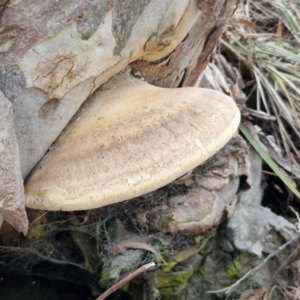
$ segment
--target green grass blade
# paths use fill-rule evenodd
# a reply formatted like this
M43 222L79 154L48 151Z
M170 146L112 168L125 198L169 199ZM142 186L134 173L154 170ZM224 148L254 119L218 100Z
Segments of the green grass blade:
M274 172L290 190L300 199L300 193L295 187L292 182L284 173L276 163L269 155L253 137L249 130L247 128L244 124L240 123L239 129L244 135L250 143Z
M300 63L300 57L297 52L293 52L282 47L271 43L267 43L257 42L255 47L257 51L262 51L269 54L289 60L290 60L296 63Z

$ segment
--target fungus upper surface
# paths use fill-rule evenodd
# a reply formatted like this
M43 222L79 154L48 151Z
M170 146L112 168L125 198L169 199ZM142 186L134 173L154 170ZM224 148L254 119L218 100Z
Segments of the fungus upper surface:
M25 184L26 206L33 208L55 210L79 210L96 208L133 198L157 189L180 177L212 156L229 141L236 131L240 121L240 113L233 100L220 92L195 87L175 89L157 88L133 77L117 76L109 82L86 103L59 139L53 148L37 166Z

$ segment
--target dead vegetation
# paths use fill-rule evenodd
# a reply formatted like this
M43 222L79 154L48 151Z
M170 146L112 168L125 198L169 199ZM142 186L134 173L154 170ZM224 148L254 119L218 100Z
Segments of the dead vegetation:
M296 0L288 0L262 1L249 0L241 2L239 7L224 33L219 46L219 50L226 58L228 62L238 70L241 75L239 85L243 90L247 98L246 105L243 109L243 122L252 134L250 138L266 152L265 162L263 170L264 176L261 184L264 188L264 195L262 204L271 208L273 212L299 224L300 155L300 12L300 2ZM299 242L281 265L276 268L271 279L262 288L245 290L242 294L240 299L300 299L299 282L300 278L298 265L299 261ZM293 273L292 278L288 284L282 284L283 271ZM232 286L225 291L231 290Z

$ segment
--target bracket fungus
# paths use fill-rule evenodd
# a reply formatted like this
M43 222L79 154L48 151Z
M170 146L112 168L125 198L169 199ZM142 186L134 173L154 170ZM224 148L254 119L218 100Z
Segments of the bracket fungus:
M237 130L240 120L240 113L234 101L229 97L218 91L194 87L171 89L155 87L131 76L119 75L113 78L89 99L74 118L53 147L28 178L25 185L26 204L29 208L70 211L96 208L130 199L155 190L171 182L202 163L212 156L228 142Z

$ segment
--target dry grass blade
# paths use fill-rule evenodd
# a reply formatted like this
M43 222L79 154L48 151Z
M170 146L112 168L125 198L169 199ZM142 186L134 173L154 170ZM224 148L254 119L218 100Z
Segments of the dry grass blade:
M284 48L275 44L269 43L265 43L257 42L256 45L257 51L261 51L265 54L274 56L285 59L294 63L300 63L300 57L298 54Z
M279 87L284 94L288 100L291 108L292 110L293 117L298 128L299 131L300 129L300 122L298 116L297 117L296 104L292 100L289 92L286 85L287 84L292 88L300 95L300 91L290 80L285 77L283 73L282 73L270 66L267 66L268 70L273 73L272 74L277 83L278 83ZM298 137L300 137L299 135L298 133Z
M250 132L245 125L241 123L239 127L239 128L244 135L251 144L264 160L274 172L283 182L294 194L294 195L300 199L300 193L295 187L293 183L280 168L269 155L262 147L259 143L259 142L254 139Z
M251 91L247 101L254 103L255 108L276 116L276 123L266 125L265 129L268 135L272 135L275 139L276 144L280 147L287 161L300 163L300 57L300 0L266 0L262 1L252 0L243 0L236 13L236 21L232 21L232 26L229 25L230 30L226 31L222 45L234 65L238 59L238 66L246 83L247 88Z
M299 32L300 32L299 17L297 14L297 10L298 12L300 8L300 4L299 1L287 1L277 0L273 2L275 2L277 6L279 11L282 12L278 17L281 17L282 21L287 28L289 29L289 31L293 33L295 39L300 43L300 39Z

